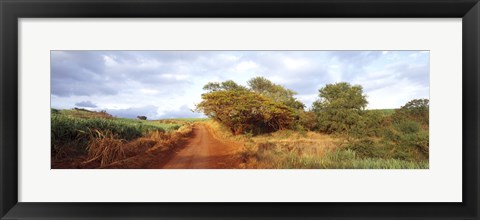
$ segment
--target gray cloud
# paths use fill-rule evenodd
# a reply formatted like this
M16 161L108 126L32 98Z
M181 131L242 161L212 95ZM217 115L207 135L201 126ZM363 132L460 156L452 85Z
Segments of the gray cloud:
M395 72L395 75L399 77L408 79L415 83L422 85L428 85L429 83L429 65L427 64L420 65L414 64L408 64L402 63L404 64L398 64L394 66L391 68L392 72Z
M330 53L332 57L337 59L341 61L345 64L351 64L359 66L364 66L369 64L373 62L382 56L383 51L331 51Z
M109 81L105 81L104 72L104 62L101 53L90 51L62 52L64 51L51 51L51 94L59 96L86 95L95 94L104 94L113 95L117 93Z
M125 92L130 88L133 83L142 84L141 87L146 88L162 87L163 88L181 88L177 85L183 84L185 85L189 83L187 74L183 74L183 78L175 77L181 75L178 69L182 65L166 65L165 63L174 58L168 58L168 54L159 55L158 53L152 53L149 57L147 51L139 54L134 53L110 51L51 51L51 81L52 87L51 94L62 97L79 96L108 95L113 96Z
M75 103L75 106L80 107L95 108L98 106L90 101L81 101L83 102L79 102Z

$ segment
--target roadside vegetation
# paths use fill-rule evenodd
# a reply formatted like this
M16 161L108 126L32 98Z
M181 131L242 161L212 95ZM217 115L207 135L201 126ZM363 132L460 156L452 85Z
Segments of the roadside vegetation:
M243 162L241 166L245 168L287 168L298 169L302 168L351 169L425 169L429 167L429 126L428 122L429 104L428 99L414 99L397 109L366 110L368 102L361 86L343 82L327 85L319 89L318 99L309 110L294 97L295 92L261 77L257 77L248 81L248 87L229 81L218 83L208 83L203 89L207 91L202 96L202 102L197 105L197 111L202 112L214 121L209 124L224 138L242 143L244 147L239 156Z
M166 121L153 121L119 118L114 117L103 111L99 112L91 111L84 109L61 110L51 109L51 147L52 168L92 168L103 167L108 165L148 151L154 149L171 147L180 142L191 134L191 125L195 120L182 119L178 120L173 119Z

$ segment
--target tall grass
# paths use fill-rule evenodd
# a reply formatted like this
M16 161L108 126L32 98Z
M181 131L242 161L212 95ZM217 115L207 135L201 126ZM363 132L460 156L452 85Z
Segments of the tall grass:
M175 151L171 150L181 144L191 135L192 131L191 126L183 128L176 132L166 132L154 131L134 140L128 141L121 139L117 136L110 133L112 132L95 130L92 134L87 148L88 152L87 157L84 161L79 164L79 167L84 168L145 168L149 161L155 160L159 161L162 157L166 157ZM158 152L153 154L152 152Z
M256 168L292 169L428 169L429 166L428 161L411 161L396 159L370 158L364 158L358 157L355 151L347 149L340 149L326 153L322 156L314 154L303 154L296 151L291 151L279 149L273 150L270 142L269 146L270 150L262 150L260 149L252 155L258 162L249 162Z
M88 161L84 162L86 163L97 160L100 162L100 166L104 166L118 160L124 159L125 155L124 146L125 140L117 138L114 134L109 131L103 132L95 129L95 132L91 133L91 136L89 144L87 148L88 152Z
M92 133L97 130L102 131L107 131L116 136L128 141L140 137L150 131L166 131L162 128L148 125L131 123L122 121L103 118L80 118L59 114L52 114L51 119L51 136L52 156L56 158L67 156L70 154L86 153L87 149Z
M173 152L174 147L183 143L192 132L191 123L165 123L161 121L129 119L112 117L103 112L97 112L79 109L71 110L60 110L52 109L51 114L51 140L52 168L102 168L106 167L143 168L148 164L148 160L157 160L159 156L164 157ZM161 152L163 153L154 155L148 152Z
M116 152L112 152L112 154L105 154L108 163L100 163L99 168L147 168L160 162L167 162L166 158L168 158L176 153L175 149L179 146L184 144L193 133L192 126L182 126L180 129L174 132L161 132L157 131L151 132L141 137L129 142L122 142L121 144L112 146L117 148L119 153L120 151L124 154L118 154ZM110 152L110 146L106 145L101 147L106 151ZM108 160L110 157L114 157L118 155L118 157L112 160Z
M137 125L141 125L155 127L160 128L165 131L173 131L178 130L181 126L182 128L182 124L178 123L166 123L160 120L140 120L136 119L120 118L115 118L115 120L123 122L130 124Z
M360 158L356 156L356 152L351 150L339 150L328 153L323 157L314 157L308 156L298 157L298 155L290 154L287 159L278 164L278 168L295 168L297 169L302 168L325 169L428 169L428 162L422 161L420 162L395 159L371 158Z

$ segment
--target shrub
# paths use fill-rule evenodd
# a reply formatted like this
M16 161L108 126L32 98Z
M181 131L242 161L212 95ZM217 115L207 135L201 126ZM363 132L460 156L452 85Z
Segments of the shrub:
M395 126L398 130L404 134L409 134L416 133L420 131L420 124L417 122L409 120L405 120L395 124Z
M355 137L363 137L367 136L369 137L378 136L381 132L382 128L383 118L384 118L380 112L376 111L362 111L359 116L357 121L358 122L351 126L350 130L348 130L348 135Z
M416 153L416 157L422 157L417 159L423 159L428 158L429 152L429 136L428 132L426 132L422 131L422 132L413 133L402 136L401 142L400 144L405 147L410 148L413 153Z
M408 102L398 110L397 110L393 116L393 121L398 122L405 120L413 120L418 122L424 125L428 126L429 122L429 100L427 99L415 99Z
M376 152L375 154L375 149L374 144L375 144L372 140L368 139L361 139L363 140L356 141L347 145L345 148L347 150L351 150L355 152L357 152L358 156L363 157L361 158L368 157L376 157L378 156Z

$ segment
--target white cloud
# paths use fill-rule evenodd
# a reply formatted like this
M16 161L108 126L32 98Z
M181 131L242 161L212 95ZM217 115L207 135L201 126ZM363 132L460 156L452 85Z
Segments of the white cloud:
M219 58L225 61L232 62L237 62L240 58L238 56L227 54L221 54L220 53Z
M104 62L105 60L105 65L108 66L114 66L118 64L114 59L115 58L106 55L104 57L103 55Z
M186 74L164 74L160 76L167 79L170 79L179 80L179 81L187 79L189 76Z
M233 68L233 71L237 71L241 72L251 70L257 68L258 66L255 62L251 61L243 61L239 63Z
M384 87L380 89L375 90L371 92L367 93L369 102L368 109L392 108L397 108L403 105L409 101L416 98L428 98L428 88L423 87L413 84L407 79L402 80L398 81L390 86ZM388 104L387 108L384 104Z
M140 89L140 92L147 95L154 95L159 93L159 92L158 90L150 89Z
M292 71L305 69L309 68L310 63L308 59L304 58L295 58L285 57L283 60L283 62L286 68Z

